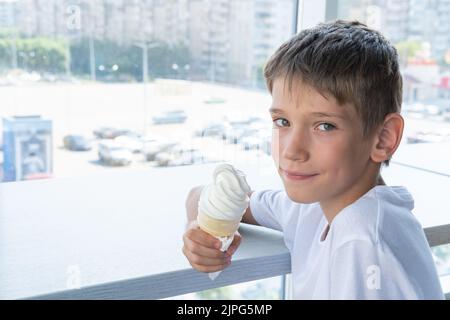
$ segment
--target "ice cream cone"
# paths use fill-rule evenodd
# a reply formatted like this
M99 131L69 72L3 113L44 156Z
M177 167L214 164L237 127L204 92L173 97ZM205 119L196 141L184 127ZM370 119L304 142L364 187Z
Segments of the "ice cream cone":
M250 188L245 179L245 175L241 171L237 170L230 164L222 164L215 168L213 175L213 182L203 188L198 204L198 214L197 219L199 227L204 231L219 239L221 243L221 251L226 252L233 241L235 232L238 228L243 215L249 204L249 199L248 194ZM221 273L220 271L208 274L212 281Z
M204 231L214 236L219 237L228 237L233 235L239 226L240 220L220 220L212 218L207 214L202 212L202 210L199 210L197 218L198 223L200 228Z

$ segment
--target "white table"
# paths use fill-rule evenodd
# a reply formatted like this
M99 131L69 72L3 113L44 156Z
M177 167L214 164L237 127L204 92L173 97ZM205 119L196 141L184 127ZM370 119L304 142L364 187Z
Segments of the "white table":
M205 165L162 169L150 168L146 171L115 172L93 176L0 184L0 299L43 298L68 299L148 299L161 298L290 273L290 257L279 233L259 227L242 225L243 242L234 257L233 263L213 282L206 275L192 269L182 254L182 236L186 220L183 202L191 186L208 183L215 164ZM398 169L400 180L403 175L414 185L413 193L421 193L430 190L429 184L440 185L432 194L439 203L428 204L420 196L416 202L418 218L426 228L450 223L450 203L444 196L448 196L449 178L429 174L413 169L393 166L385 172L387 183L396 178L393 171ZM245 170L253 189L272 188L282 188L281 182L273 169L264 169L258 165L250 164L240 169ZM435 235L435 243L448 241L448 234L441 231ZM78 289L73 289L74 283L82 286ZM421 184L414 184L415 179L421 179Z

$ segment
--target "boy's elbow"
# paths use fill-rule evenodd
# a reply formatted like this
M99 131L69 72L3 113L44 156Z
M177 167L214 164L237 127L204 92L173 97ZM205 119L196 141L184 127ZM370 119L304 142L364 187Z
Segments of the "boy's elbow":
M253 216L250 206L248 206L242 218L242 220L241 222L254 225L260 225ZM248 194L249 198L254 191L252 191Z
M186 204L193 200L195 200L195 198L199 198L200 195L203 188L203 186L197 186L193 188L189 191L189 192L186 198Z
M201 192L203 188L203 186L198 186L191 189L188 194L185 201L185 206L188 220L190 221L196 219L198 207L198 201L200 197Z

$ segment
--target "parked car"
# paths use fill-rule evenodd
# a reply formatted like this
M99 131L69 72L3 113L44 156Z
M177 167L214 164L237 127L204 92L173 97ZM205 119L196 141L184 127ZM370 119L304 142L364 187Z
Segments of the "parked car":
M171 152L166 152L158 154L155 158L158 166L175 166L190 165L200 163L215 162L216 160L206 157L199 149L193 148L188 149L178 149Z
M446 111L444 111L442 115L444 121L450 121L450 110Z
M272 153L272 147L271 149L272 143L272 138L270 137L264 137L261 144L261 150L268 155L271 155Z
M261 147L262 142L261 138L253 136L249 136L242 138L242 139L240 143L242 146L244 150L249 150L260 149Z
M118 143L114 141L104 141L99 143L98 148L98 152L99 160L105 164L113 166L126 166L130 164L133 156L130 150L124 147Z
M143 143L140 138L135 136L129 135L120 135L113 140L125 148L129 149L132 153L139 153L142 151L143 147Z
M169 152L170 150L178 144L177 142L165 139L159 139L157 140L151 140L144 142L142 150L142 154L143 154L146 161L154 161L157 154L165 152Z
M226 99L220 97L214 96L209 97L208 99L204 100L204 103L207 104L221 104L226 102Z
M450 132L448 133L444 132L426 131L418 131L412 133L407 136L407 143L422 143L441 142L445 142L450 141Z
M230 125L235 126L247 126L251 124L252 123L265 121L265 119L257 116L251 116L249 117L228 117L227 119Z
M63 143L65 148L72 151L88 151L92 149L92 144L91 140L84 136L80 135L66 135L63 139Z
M430 116L437 116L441 114L442 112L441 108L439 106L430 104L429 105L425 105L425 113Z
M205 137L218 137L222 138L225 136L226 132L233 128L227 123L212 123L207 125L199 130L198 129L195 133L196 136Z
M247 129L247 125L233 125L232 127L227 129L223 135L222 137L227 143L231 143L236 144L239 142L240 138L242 135Z
M121 135L126 135L124 134L130 133L130 131L125 129L119 129L111 127L101 127L94 130L93 131L94 136L100 139L113 139Z
M258 129L247 128L243 128L236 131L233 133L235 134L230 137L227 137L227 141L236 144L241 143L244 138L251 137L258 137L258 136L261 131ZM231 137L231 142L230 140Z
M173 110L171 111L167 111L159 115L154 116L152 119L154 124L166 124L183 123L187 120L187 115L185 111L181 110Z

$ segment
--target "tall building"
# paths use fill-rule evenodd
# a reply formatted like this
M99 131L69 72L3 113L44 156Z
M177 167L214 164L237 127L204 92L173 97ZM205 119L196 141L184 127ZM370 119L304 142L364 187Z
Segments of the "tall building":
M450 0L438 0L436 7L437 14L435 24L435 28L433 34L433 42L431 50L433 55L438 57L441 59L445 59L446 54L450 54Z
M404 40L408 38L411 26L411 17L410 0L389 0L384 3L379 3L380 5L376 7L380 9L381 15L379 16L383 17L378 30L382 31L393 43L397 43Z
M15 25L15 21L17 6L17 1L19 0L0 0L0 28L10 28L14 26Z
M188 0L158 0L153 3L152 11L153 9L153 17L152 21L153 27L153 37L170 45L181 44L188 45L188 38L189 4ZM194 16L193 19L198 18Z
M290 37L294 30L294 0L17 0L17 2L1 0L0 3L7 3L9 10L2 9L4 24L15 24L25 36L65 37L71 39L90 37L100 40L109 40L122 45L130 45L145 41L162 41L170 45L184 45L189 48L192 59L190 69L194 79L198 79L232 83L238 85L254 86L257 79L261 78L262 66L269 56L279 45ZM17 10L12 10L12 3L16 3Z
M442 60L450 48L450 0L344 0L340 0L338 8L338 16L347 19L356 19L366 23L370 26L380 30L389 39L395 44L402 41L416 41L429 43L431 57L437 60Z
M273 51L283 42L293 35L294 29L294 2L290 0L218 0L214 1L200 0L191 0L190 5L189 42L191 54L195 59L194 70L202 69L209 79L213 81L226 82L238 85L254 86L264 63Z

